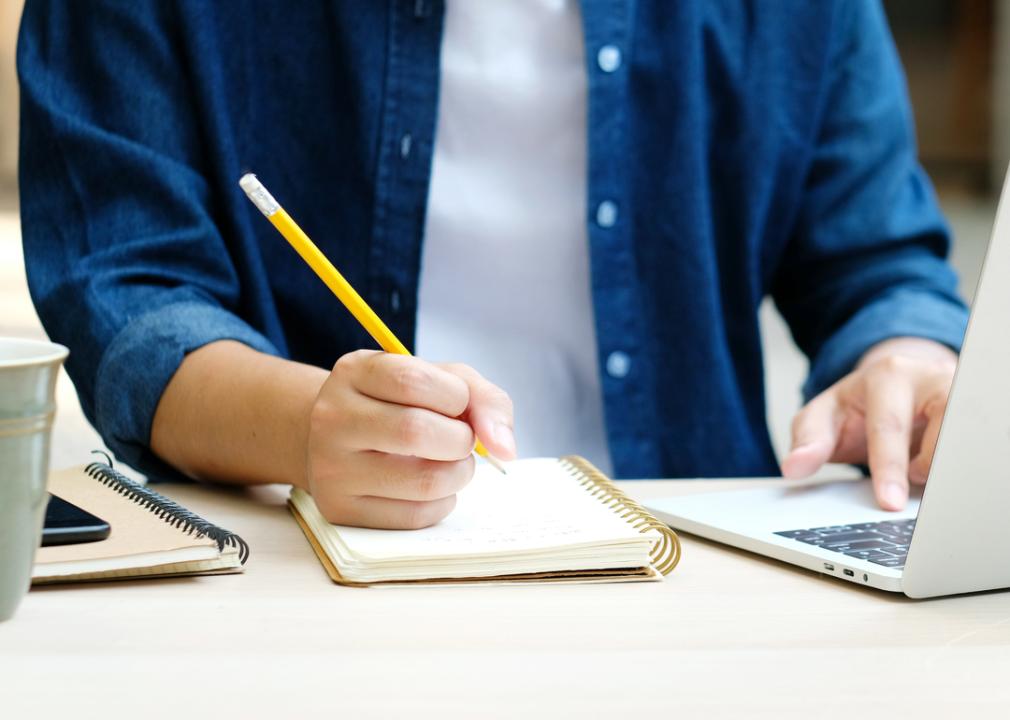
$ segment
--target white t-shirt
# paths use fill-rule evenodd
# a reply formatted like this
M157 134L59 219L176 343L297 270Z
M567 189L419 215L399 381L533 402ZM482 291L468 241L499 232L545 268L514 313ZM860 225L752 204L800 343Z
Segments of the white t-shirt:
M429 360L466 362L509 393L515 405L517 448L522 456L581 454L608 472L611 468L605 433L590 287L586 208L586 74L580 13L577 0L448 0L441 52L441 79L437 131L422 257L416 346L418 355Z

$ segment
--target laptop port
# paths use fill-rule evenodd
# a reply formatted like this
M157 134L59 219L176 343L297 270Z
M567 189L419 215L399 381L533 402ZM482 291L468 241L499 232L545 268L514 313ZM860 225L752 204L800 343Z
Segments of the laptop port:
M854 571L846 568L847 569L843 569L843 573L847 576L850 577L854 577Z
M828 571L834 571L835 567L833 564L825 562L824 565L824 569Z

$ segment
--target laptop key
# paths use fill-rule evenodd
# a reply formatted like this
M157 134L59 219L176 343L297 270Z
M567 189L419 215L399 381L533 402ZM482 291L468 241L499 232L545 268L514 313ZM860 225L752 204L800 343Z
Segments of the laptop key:
M862 550L882 548L893 547L893 544L882 540L874 539L856 540L847 542L837 543L833 541L826 543L822 545L828 549L837 550L844 552L851 550Z
M848 525L837 525L835 526L828 526L813 528L812 531L824 534L832 534L851 531L852 527Z
M798 540L807 544L818 546L823 546L829 540L823 536L817 535L817 536L802 538L795 538Z
M866 560L887 559L894 557L879 550L857 550L843 553L848 556Z
M874 534L882 538L899 545L908 544L909 536L880 531L876 531Z
M817 534L809 530L793 530L791 531L781 531L774 533L777 535L788 538L797 539L801 539L815 537L820 537Z
M863 540L873 538L873 535L863 531L850 531L830 535L822 534L827 543L833 544Z

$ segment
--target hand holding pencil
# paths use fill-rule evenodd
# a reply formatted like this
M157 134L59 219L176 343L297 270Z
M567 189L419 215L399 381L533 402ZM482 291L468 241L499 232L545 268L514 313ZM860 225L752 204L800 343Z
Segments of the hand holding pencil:
M474 467L471 449L505 472L484 446L505 460L515 456L511 403L506 394L466 365L438 365L414 358L253 175L245 175L239 183L248 196L386 352L362 350L340 357L327 379L313 408L309 441L310 490L328 519L336 523L386 527L422 527L438 521L454 508L455 493L471 479Z

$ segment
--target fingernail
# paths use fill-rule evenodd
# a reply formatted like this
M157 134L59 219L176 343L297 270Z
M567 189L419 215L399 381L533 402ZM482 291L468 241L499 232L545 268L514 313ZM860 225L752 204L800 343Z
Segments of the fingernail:
M882 496L886 504L897 509L903 508L907 500L907 494L906 489L901 485L896 483L892 483L885 486L882 491Z
M516 454L516 445L513 431L509 426L503 423L496 423L493 430L493 435L497 444L510 452L514 457Z
M801 464L800 467L795 466L797 462L796 458L804 452L812 447L809 443L792 448L788 454L783 460L781 468L784 477L789 478L798 478L803 477L805 468Z

